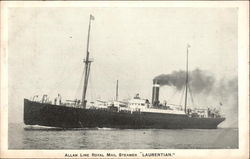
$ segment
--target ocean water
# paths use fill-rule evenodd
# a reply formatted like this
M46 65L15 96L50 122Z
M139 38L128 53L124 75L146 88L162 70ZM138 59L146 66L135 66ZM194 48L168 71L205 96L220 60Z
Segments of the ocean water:
M203 129L135 129L116 129L106 128L84 129L76 129L66 130L33 126L25 126L21 124L9 124L8 132L8 148L11 149L83 149L234 149L238 148L238 129L234 128Z

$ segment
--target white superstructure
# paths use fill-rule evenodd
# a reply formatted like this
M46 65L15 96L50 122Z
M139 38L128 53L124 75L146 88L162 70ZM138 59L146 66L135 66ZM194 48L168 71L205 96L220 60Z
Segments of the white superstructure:
M128 104L128 108L132 111L146 112L157 113L175 114L185 114L185 112L178 107L171 105L166 105L165 108L167 109L161 109L153 108L152 106L147 99L142 99L138 96L140 95L138 93L133 99L129 100Z

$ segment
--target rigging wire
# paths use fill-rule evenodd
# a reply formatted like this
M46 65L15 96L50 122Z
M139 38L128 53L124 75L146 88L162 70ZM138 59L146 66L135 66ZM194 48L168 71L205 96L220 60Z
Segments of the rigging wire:
M50 91L46 94L51 95L52 93L55 94L59 93L58 90L59 92L58 88L62 88L60 87L63 83L68 77L67 71L68 72L72 72L68 70L71 69L69 70L74 69L74 71L77 66L73 67L74 68L70 67L69 67L72 62L72 60L68 61L70 60L64 60L65 56L64 55L62 60L61 60L63 63L62 62L60 66L64 66L61 68L64 68L59 70L61 70L59 74L58 73L58 77L61 77L59 81L58 79L55 83L53 88L49 90Z
M180 102L179 105L182 105L183 96L185 91L185 89L183 89L181 96Z
M176 94L178 90L176 88L175 91L169 99L169 100L168 104L169 103L173 102L170 100L173 99L173 98Z
M194 100L192 92L189 84L188 83L188 88L190 89L188 89L190 94L191 100L191 101L194 107L195 102L194 104Z
M89 89L90 95L90 99L92 102L94 98L93 97L95 94L94 89L93 91L93 87L92 76L90 72L89 73Z
M83 77L85 70L83 69L81 76L81 78L78 86L76 90L76 92L74 96L76 99L77 97L77 95L81 94L79 93L81 89L82 90L83 81Z

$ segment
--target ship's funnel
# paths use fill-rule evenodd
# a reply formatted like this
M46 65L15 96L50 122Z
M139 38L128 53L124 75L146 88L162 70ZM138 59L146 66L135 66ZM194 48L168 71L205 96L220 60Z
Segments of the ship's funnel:
M153 84L152 95L152 105L155 106L159 105L159 92L160 86L157 80L153 80Z

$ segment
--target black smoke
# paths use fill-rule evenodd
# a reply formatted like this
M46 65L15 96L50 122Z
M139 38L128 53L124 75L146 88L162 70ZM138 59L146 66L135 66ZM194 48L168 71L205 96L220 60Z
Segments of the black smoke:
M206 71L201 70L197 68L197 69L194 70L189 72L188 79L189 83L188 81L190 87L194 93L200 93L204 91L204 92L209 93L212 89L214 85L215 80L214 76L210 73ZM170 74L162 74L158 76L155 77L154 80L155 81L161 86L167 85L169 86L173 86L178 90L182 90L185 86L186 76L186 72L182 70L178 70L180 71L174 71Z

